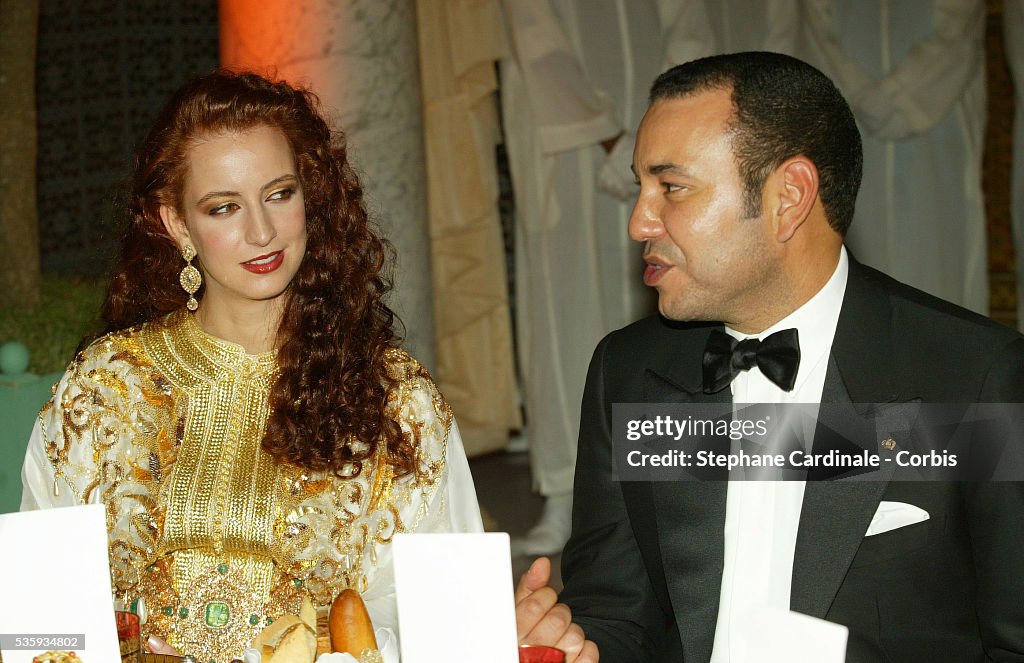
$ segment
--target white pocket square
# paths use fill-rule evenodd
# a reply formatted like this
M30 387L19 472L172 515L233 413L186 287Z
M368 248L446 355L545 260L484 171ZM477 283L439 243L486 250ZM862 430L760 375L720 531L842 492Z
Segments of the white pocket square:
M907 503L882 501L872 519L865 536L872 536L928 520L930 516L928 512L916 506Z

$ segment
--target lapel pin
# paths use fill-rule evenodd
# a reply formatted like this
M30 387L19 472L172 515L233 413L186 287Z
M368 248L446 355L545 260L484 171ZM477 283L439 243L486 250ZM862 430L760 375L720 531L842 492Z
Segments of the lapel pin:
M891 438L885 438L881 443L882 447L887 450L892 451L896 446L896 442Z

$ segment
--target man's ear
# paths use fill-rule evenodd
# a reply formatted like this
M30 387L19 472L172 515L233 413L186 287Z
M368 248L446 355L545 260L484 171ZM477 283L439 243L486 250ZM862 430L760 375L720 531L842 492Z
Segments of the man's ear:
M777 242L788 242L810 215L818 197L819 179L817 168L811 160L803 156L797 156L784 161L770 176L774 193L771 202L773 206L772 213L776 223L775 232Z
M159 214L164 227L180 251L187 245L192 245L192 243L188 229L184 221L172 207L167 205L161 205L159 209Z

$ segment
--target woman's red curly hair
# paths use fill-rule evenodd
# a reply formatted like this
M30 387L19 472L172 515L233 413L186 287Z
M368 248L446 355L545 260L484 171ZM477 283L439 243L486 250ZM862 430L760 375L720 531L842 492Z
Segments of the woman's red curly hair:
M387 393L394 384L388 373L388 350L397 346L393 313L382 299L391 286L383 271L392 249L370 226L358 177L347 160L344 134L332 131L321 115L315 94L253 74L219 70L188 82L172 96L139 149L125 205L128 217L120 261L110 283L101 314L110 332L156 319L185 305L187 297L177 280L184 263L179 250L160 222L159 208L166 204L180 211L190 147L204 136L268 126L281 130L292 148L305 199L307 251L290 287L277 335L279 375L270 395L271 413L262 445L277 461L345 477L356 477L381 442L397 476L414 471L414 449L387 410Z

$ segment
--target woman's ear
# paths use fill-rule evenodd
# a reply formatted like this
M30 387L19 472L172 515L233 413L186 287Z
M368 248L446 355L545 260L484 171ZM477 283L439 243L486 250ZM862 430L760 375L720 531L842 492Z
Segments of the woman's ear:
M192 245L192 243L188 229L184 221L174 209L168 205L160 205L159 212L162 224L180 251L182 251L186 245Z

